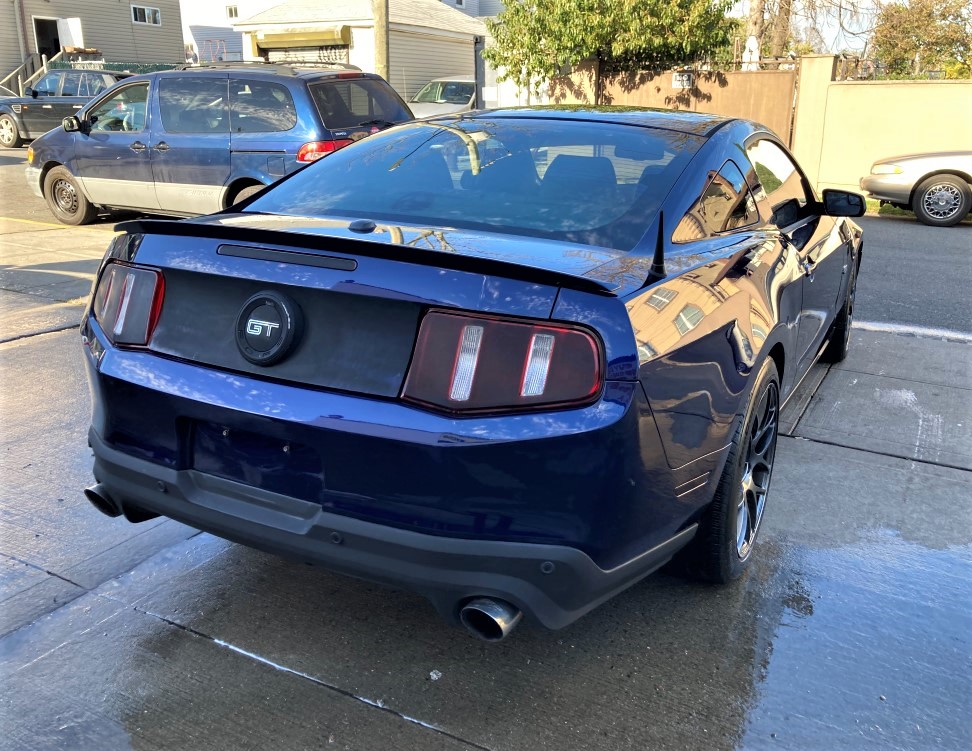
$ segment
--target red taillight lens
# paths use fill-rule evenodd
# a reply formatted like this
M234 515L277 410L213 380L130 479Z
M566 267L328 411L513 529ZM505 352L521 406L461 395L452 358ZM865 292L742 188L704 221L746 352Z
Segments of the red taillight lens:
M568 406L589 402L601 391L602 379L600 346L594 336L583 329L556 325L523 322L433 311L427 314L422 322L403 393L403 399L456 412L506 411L541 406Z
M110 263L105 269L98 283L92 308L94 316L110 340L115 344L146 345L150 339L160 316L164 297L164 279L159 271L116 263Z
M338 139L340 140L311 142L303 144L298 151L297 161L302 162L312 162L345 146L349 145L354 142L349 139Z

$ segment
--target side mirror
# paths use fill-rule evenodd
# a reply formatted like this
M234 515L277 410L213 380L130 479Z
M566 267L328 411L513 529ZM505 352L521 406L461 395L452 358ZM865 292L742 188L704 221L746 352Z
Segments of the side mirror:
M866 204L863 196L852 192L833 189L825 189L822 193L824 213L829 216L840 217L859 217L864 215L866 211Z
M29 86L24 89L24 95L35 99L39 96L38 92L34 89Z
M62 129L67 132L77 132L82 131L82 124L78 117L74 116L69 116L62 119Z

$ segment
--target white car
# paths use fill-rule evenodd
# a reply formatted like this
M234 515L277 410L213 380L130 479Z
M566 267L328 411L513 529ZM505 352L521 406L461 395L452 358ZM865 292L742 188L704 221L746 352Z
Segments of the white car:
M432 80L421 89L409 102L409 107L416 118L422 118L437 115L447 114L472 110L475 106L476 92L476 82L474 77L466 76L452 76Z
M860 186L871 197L900 208L913 210L919 221L932 226L951 226L959 223L972 209L972 152L965 151L918 154L881 159L873 164L870 174L860 179Z

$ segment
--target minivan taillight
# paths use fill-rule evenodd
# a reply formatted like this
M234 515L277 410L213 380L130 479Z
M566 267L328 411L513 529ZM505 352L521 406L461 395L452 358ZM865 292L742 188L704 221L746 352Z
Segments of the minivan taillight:
M111 262L106 267L99 280L95 294L92 312L109 339L116 344L144 346L150 339L160 316L164 297L164 278L160 272L151 269Z
M597 339L586 330L566 325L517 321L487 316L431 311L423 319L402 395L405 400L454 412L497 412L539 407L575 406L593 401L602 388L601 349Z
M297 161L302 162L313 162L345 146L349 145L354 142L349 139L337 139L339 140L311 142L303 144L300 148L297 155Z

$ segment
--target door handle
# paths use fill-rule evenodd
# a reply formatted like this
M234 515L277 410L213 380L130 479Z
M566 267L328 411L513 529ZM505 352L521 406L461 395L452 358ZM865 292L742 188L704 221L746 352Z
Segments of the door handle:
M157 152L164 153L169 150L169 145L164 141L159 143L153 147Z
M144 152L147 148L145 144L139 141L136 141L131 144L129 148L134 152L139 153Z

